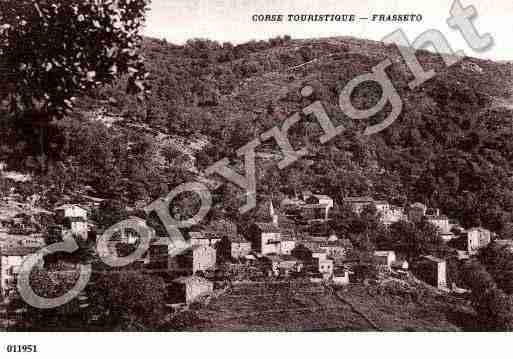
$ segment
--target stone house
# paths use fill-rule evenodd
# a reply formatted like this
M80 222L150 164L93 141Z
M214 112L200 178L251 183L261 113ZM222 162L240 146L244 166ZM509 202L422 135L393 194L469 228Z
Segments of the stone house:
M481 227L477 227L472 229L478 232L479 240L479 248L484 248L490 244L491 240L491 232L487 229Z
M177 236L172 237L164 236L156 236L150 244L145 261L151 267L155 269L166 269L171 270L178 267L174 258L176 255L185 254L185 251L190 250L191 246L181 238Z
M239 235L233 237L228 239L228 240L230 244L230 254L231 258L236 259L242 259L246 257L246 256L250 254L252 249L251 242L247 241L243 236Z
M430 223L436 227L441 234L449 234L452 226L451 225L448 217L442 214L441 214L439 209L436 209L433 214L429 214L425 216L426 221Z
M391 268L392 264L396 261L396 255L394 251L374 251L373 256L373 258L378 265L382 265Z
M469 255L476 254L478 250L485 247L490 243L491 239L491 235L490 231L481 227L474 227L460 233L458 236L449 242L450 245L459 250L467 251Z
M217 257L215 249L208 246L194 245L173 257L170 258L170 266L172 270L193 274L200 271L215 269Z
M313 194L312 196L316 198L317 198L317 203L326 205L327 208L330 209L334 207L334 200L330 196L322 194Z
M301 271L303 267L302 262L292 256L288 255L269 255L264 257L264 261L269 271L272 275L277 276L283 275L284 276L288 276L292 273L297 273Z
M140 239L140 236L137 230L129 227L118 230L111 235L110 241L116 241L122 243L133 245L137 244ZM152 227L150 227L144 219L134 216L130 216L128 219L138 226L138 230L147 235L151 239L156 238L156 230Z
M326 204L305 204L300 207L300 211L301 217L304 221L308 222L317 221L326 221L328 217L329 209Z
M409 269L409 264L407 260L397 260L392 263L391 268L395 270L405 271Z
M443 289L447 287L446 268L446 261L442 259L432 256L425 256L413 265L412 269L416 276L423 280L429 284L438 288Z
M172 281L168 288L169 299L171 303L184 303L189 304L200 298L213 292L213 283L204 278L196 276L188 276L186 277L180 277Z
M319 220L323 221L329 219L329 211L333 208L334 204L334 200L330 197L326 195L320 194L309 194L304 194L303 201L305 202L301 206L302 213L304 218L308 220Z
M18 296L17 291L17 279L21 269L22 265L27 258L28 257L36 253L41 248L33 247L13 247L11 248L2 248L0 251L0 285L1 293L4 298L15 298ZM37 266L42 267L44 262L42 256L40 256Z
M257 252L257 253L262 255L275 254L279 254L281 246L281 230L276 224L272 223L265 223L257 222L250 226L246 238L251 242L253 251Z
M76 236L82 239L87 239L91 228L91 224L86 221L84 221L79 218L72 218L71 220L70 218L69 230L71 234Z
M188 235L191 246L197 245L214 247L215 245L221 241L221 237L216 234L212 232L200 231L192 231L188 233Z
M47 238L41 233L36 233L25 235L12 234L0 232L0 248L8 248L31 247L35 247L40 248L46 245Z
M440 238L441 238L443 242L447 244L456 239L460 236L456 234L451 231L450 233L440 233Z
M207 233L193 231L195 232L189 232L188 235L191 247L192 246L196 245L203 246L210 246L211 244L210 239Z
M14 234L26 234L39 232L41 230L41 226L37 222L34 217L34 216L27 213L18 213L13 217L6 219L2 220L3 232Z
M371 197L365 196L367 197L348 197L344 198L344 203L350 206L353 211L360 215L364 208L370 206L374 206L377 212L380 216L381 221L386 225L389 225L398 221L406 219L406 216L404 212L403 208L397 206L391 205L388 201L382 200L375 200Z
M320 247L319 243L311 242L302 242L296 246L296 248L292 251L292 255L302 261L304 264L305 269L317 272L330 277L333 272L334 266L333 260L328 258L326 249Z
M74 218L81 219L85 221L88 218L86 209L76 204L65 204L55 208L55 213L58 218L59 219L70 218Z
M343 199L344 204L348 205L352 210L354 212L358 214L362 212L365 207L372 205L374 205L375 200L371 197L366 196L362 197L347 197Z
M333 260L326 258L317 258L316 263L318 272L322 274L325 278L330 278L333 274L334 268L334 264Z
M88 220L88 211L84 207L74 204L65 204L55 208L56 218L56 222L62 225L62 235L64 236L65 232L67 231L71 234L83 239L87 239L90 230L92 225Z
M161 269L166 270L170 268L169 242L168 237L162 237L162 239L157 240L151 243L147 253L147 262L152 269Z
M381 213L381 220L385 225L389 225L396 222L407 219L407 217L404 212L404 209L400 207L391 205L387 210Z
M332 280L334 285L338 286L342 286L347 285L350 283L349 276L349 271L343 268L338 268L333 271L333 273Z
M351 243L347 240L338 240L338 239L334 241L330 240L320 242L319 245L320 248L326 251L327 256L335 261L343 261L352 247Z
M470 229L461 233L455 238L448 243L449 245L458 250L464 251L471 255L476 253L480 248L480 232L476 229Z
M308 241L299 241L292 252L293 256L305 262L310 261L314 258L327 259L327 253L326 249L321 248L318 242Z
M292 231L288 230L281 229L280 239L279 254L284 255L291 255L292 252L296 246L296 241L294 237L294 233Z
M375 200L373 203L378 213L383 214L389 211L390 211L391 207L390 203L386 201L382 200Z
M231 236L232 235L236 235L238 231L237 226L234 222L226 219L218 219L209 222L205 227L206 232L214 233L221 237L225 235Z
M409 221L416 223L422 221L425 215L428 207L421 203L417 202L410 206L408 213L408 217Z

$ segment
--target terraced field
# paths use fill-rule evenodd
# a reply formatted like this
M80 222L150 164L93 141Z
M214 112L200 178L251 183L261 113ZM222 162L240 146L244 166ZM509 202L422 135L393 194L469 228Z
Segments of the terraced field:
M371 286L353 285L337 291L319 284L304 282L289 283L282 282L276 283L238 284L225 293L194 309L194 324L187 325L184 330L193 331L350 331L436 330L447 331L456 331L469 328L461 328L462 317L473 315L460 301L451 306L451 311L441 310L443 306L447 307L448 298L430 299L422 298L418 300L381 293Z

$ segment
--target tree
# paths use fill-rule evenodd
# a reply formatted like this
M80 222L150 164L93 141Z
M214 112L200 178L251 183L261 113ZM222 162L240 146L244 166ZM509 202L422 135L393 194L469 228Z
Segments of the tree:
M123 74L128 74L130 91L144 90L145 73L142 58L138 53L140 40L139 31L144 23L146 10L149 0L120 0L104 1L82 0L58 0L54 1L32 0L8 0L0 2L0 81L2 85L0 91L0 100L9 99L12 112L42 112L51 115L61 115L68 109L72 108L75 96L110 81Z
M76 298L59 307L48 309L41 309L22 303L27 309L27 313L25 322L26 330L44 331L87 330L87 318L80 306L78 299ZM49 271L39 268L35 268L30 275L30 280L31 286L35 293L40 296L46 298L57 298L63 296L71 290L79 278L79 271Z
M480 259L494 279L498 287L506 293L510 295L513 294L513 254L504 246L492 242L491 244L481 251Z
M138 272L126 271L120 271L102 275L95 281L94 287L91 291L91 304L93 308L100 316L100 320L105 327L117 330L149 330L159 328L163 323L165 316L165 300L166 292L164 280L159 277Z
M445 248L435 227L429 223L423 222L416 224L404 221L399 221L391 225L387 234L379 237L380 241L379 245L383 248L394 248L402 250L406 253L409 258L413 258L423 254L431 254L440 255L440 253L444 253Z
M461 276L464 283L471 289L473 293L483 293L492 289L496 289L496 285L494 281L492 276L487 272L485 267L482 264L475 260L473 260L466 263L462 266Z
M114 200L110 200L102 202L101 206L93 212L92 218L98 223L105 228L108 228L127 218L128 218L128 213L122 203L118 201Z
M479 300L474 302L474 305L477 313L481 328L484 329L500 331L509 331L513 330L513 298L507 295L499 289L493 289L479 296Z
M479 328L486 330L506 330L511 331L513 328L513 298L498 288L492 277L486 270L482 264L475 260L465 264L462 269L463 280L472 291L472 304L476 312L479 323Z
M329 225L338 235L347 236L351 233L355 232L355 228L354 223L358 218L357 214L348 206L343 204L335 206L330 212Z
M166 161L168 167L178 168L182 168L188 161L189 160L185 154L179 151L179 150L172 146L168 145L169 146L165 146L161 149L161 153Z

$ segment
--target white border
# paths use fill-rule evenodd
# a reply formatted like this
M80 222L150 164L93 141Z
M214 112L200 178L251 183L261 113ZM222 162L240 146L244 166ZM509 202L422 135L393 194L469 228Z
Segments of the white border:
M297 359L338 358L412 358L419 359L450 358L481 359L507 355L513 338L510 333L349 333L278 333L274 332L246 333L169 333L3 333L0 339L0 358L90 359L94 357L103 358L108 356L127 359L144 359L154 356L160 358L188 358L259 359L292 358ZM7 344L38 344L38 353L6 353Z

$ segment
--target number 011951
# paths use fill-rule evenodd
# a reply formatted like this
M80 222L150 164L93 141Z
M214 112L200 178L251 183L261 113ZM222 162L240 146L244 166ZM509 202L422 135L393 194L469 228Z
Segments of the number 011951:
M36 345L7 345L5 350L9 353L35 353L39 350L36 349L38 349Z

